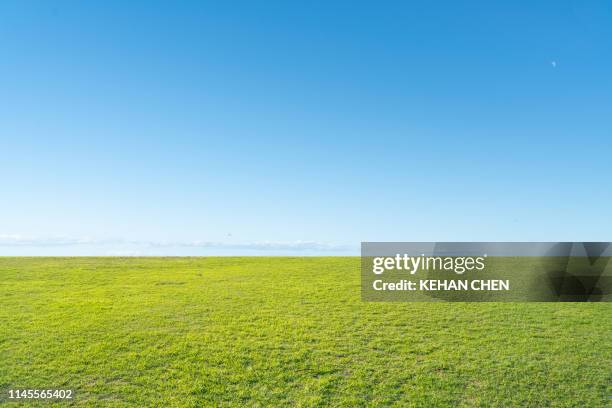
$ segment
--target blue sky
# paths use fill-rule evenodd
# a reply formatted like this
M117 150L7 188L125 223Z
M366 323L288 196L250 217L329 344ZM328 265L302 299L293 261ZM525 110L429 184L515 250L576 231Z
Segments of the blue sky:
M3 186L0 204L0 255L227 254L357 254L359 241L609 241L612 222L610 214L612 162L612 9L604 2L256 2L52 2L10 1L0 3L0 171Z

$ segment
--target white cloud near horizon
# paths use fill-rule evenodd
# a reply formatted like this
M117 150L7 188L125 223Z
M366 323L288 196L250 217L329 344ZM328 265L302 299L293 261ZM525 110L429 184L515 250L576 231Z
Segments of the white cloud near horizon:
M104 241L85 238L77 238L60 236L48 237L26 237L19 235L0 234L0 246L65 246L91 244L100 244Z
M337 244L315 241L262 241L233 243L216 241L145 241L118 239L97 239L82 237L53 236L47 237L27 237L19 235L0 234L0 247L63 247L86 246L135 246L155 249L156 248L184 248L241 251L281 251L298 252L302 251L321 252L346 252L355 250L355 246L343 244Z

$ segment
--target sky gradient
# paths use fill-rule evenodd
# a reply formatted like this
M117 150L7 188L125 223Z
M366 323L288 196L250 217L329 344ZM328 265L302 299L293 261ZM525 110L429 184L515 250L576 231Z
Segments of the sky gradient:
M375 2L145 2L9 1L0 3L0 172L3 185L0 206L0 255L275 255L357 254L360 241L611 241L612 105L612 8L605 2Z

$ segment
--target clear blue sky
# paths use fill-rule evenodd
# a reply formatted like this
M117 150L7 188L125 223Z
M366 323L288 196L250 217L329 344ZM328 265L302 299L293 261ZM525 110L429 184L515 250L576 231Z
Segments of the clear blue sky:
M362 240L437 241L612 240L612 9L607 1L479 2L155 2L5 1L0 3L0 168L2 191L0 203L0 254L330 254L355 253Z

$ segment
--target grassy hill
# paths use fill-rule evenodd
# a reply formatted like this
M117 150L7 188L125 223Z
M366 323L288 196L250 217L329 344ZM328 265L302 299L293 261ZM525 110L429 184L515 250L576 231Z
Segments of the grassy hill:
M612 391L612 308L610 303L369 303L360 301L360 258L289 258L251 257L247 258L0 258L0 404L9 388L69 388L75 390L74 406L380 406L609 407ZM50 406L45 401L27 405Z

